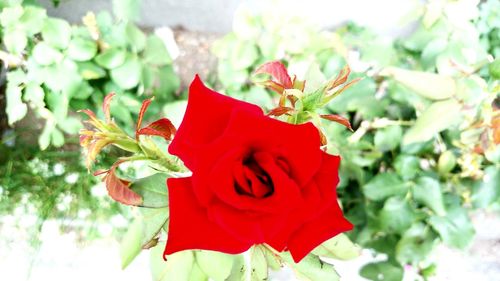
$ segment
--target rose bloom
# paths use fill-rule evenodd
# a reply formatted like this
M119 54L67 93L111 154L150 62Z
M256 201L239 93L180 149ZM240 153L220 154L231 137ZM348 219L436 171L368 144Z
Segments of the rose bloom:
M169 147L169 152L179 157L192 172L192 176L183 178L170 178L167 182L169 194L170 216L168 238L164 254L168 255L182 250L193 249L212 250L232 254L244 252L253 245L264 243L279 251L289 250L294 260L298 262L317 246L338 234L352 229L352 224L345 219L337 201L336 188L339 181L338 174L340 157L328 154L320 149L320 139L318 129L311 123L296 125L283 122L264 115L260 107L222 95L206 87L197 75L190 87L186 113L175 137Z

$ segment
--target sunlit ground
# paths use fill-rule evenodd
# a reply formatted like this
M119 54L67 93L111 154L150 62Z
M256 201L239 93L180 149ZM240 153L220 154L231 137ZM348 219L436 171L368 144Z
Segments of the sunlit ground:
M120 266L119 242L115 239L112 230L113 226L122 225L121 218L117 216L108 224L96 225L95 230L103 237L88 242L77 231L61 232L59 226L61 222L53 220L45 221L40 234L32 234L37 221L35 217L19 213L5 216L0 219L0 271L2 275L2 280L11 281L61 281L116 280L127 281L148 280L149 272L149 253L144 251L123 271ZM491 214L478 213L474 217L474 222L477 232L474 242L470 249L463 253L443 246L439 247L436 253L438 264L437 274L432 280L440 281L481 280L500 280L500 227L500 218ZM364 250L361 257L353 261L334 261L335 267L344 280L355 281L367 280L359 276L358 271L362 265L381 257L374 257L370 251ZM272 274L271 280L282 281L294 280L290 270L286 269L281 272ZM406 267L405 281L415 280L414 270L410 267ZM82 222L64 222L65 227L77 226ZM35 246L37 241L41 242L39 246Z

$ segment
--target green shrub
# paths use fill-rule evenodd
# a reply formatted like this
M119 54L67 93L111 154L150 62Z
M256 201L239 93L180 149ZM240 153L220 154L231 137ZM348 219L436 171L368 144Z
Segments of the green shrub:
M119 122L133 126L133 112L137 112L140 105L138 97L142 95L154 96L163 103L174 99L174 93L179 86L179 80L174 72L169 54L162 40L154 34L147 35L129 19L136 17L116 0L115 10L120 19L114 19L108 12L101 12L96 15L89 13L83 18L83 25L72 25L64 20L47 16L44 9L32 4L14 3L3 8L0 16L1 40L6 49L2 53L8 60L7 86L6 93L8 122L12 125L26 116L30 107L36 117L45 121L44 129L37 138L42 151L51 144L57 147L62 146L65 141L64 133L74 136L81 127L78 117L72 113L77 110L88 108L93 109L100 105L105 94L109 92L119 92L118 106L113 107Z
M362 276L377 281L381 273L385 280L401 280L403 276L403 265L414 265L424 277L433 273L432 252L439 243L462 249L469 245L475 232L468 216L471 207L486 207L500 203L500 196L495 187L499 177L500 149L492 140L493 100L498 97L499 88L498 81L488 73L489 51L481 42L480 34L489 34L489 30L478 31L474 23L481 23L486 19L474 17L479 8L464 1L449 1L437 12L429 5L420 16L417 30L406 39L390 40L376 35L368 29L349 24L334 32L322 31L297 19L275 10L255 14L243 9L235 16L234 31L215 44L213 50L218 59L218 82L228 93L273 108L273 94L251 87L247 78L261 62L279 59L287 63L290 72L306 80L306 87L314 88L322 81L335 75L343 65L349 63L361 81L347 90L329 104L328 113L342 114L350 119L356 132L351 133L337 124L325 124L330 142L328 151L342 155L340 194L345 213L356 226L350 237L363 246L388 255L387 261L366 265L361 271ZM469 11L463 16L456 11Z

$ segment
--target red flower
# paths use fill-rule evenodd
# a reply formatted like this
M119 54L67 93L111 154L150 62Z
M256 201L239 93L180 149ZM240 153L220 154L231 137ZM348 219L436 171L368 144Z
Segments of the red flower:
M164 254L168 255L182 250L193 249L213 250L233 254L243 252L253 245L265 243L278 251L289 250L295 261L299 261L318 245L337 234L352 229L352 225L344 218L337 201L336 190L340 157L327 154L321 150L318 130L310 123L299 125L288 124L264 115L261 109L255 105L233 99L206 88L197 76L190 86L188 105L184 119L169 148L169 153L179 156L193 173L191 177L168 179L170 218L168 239Z

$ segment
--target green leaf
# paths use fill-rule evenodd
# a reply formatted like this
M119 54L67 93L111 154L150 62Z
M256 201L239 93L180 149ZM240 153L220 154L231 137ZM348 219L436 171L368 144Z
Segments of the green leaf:
M340 95L331 100L327 106L331 110L336 113L344 113L348 111L355 111L365 119L371 119L375 117L384 115L387 107L384 102L375 98L375 94L377 90L377 85L373 78L363 77L363 79L345 91ZM357 78L353 74L353 78Z
M415 219L415 214L412 208L404 198L398 196L389 198L384 204L384 206L379 213L378 220L380 226L385 232L389 232L402 233L408 229L411 226Z
M249 278L245 275L247 270L245 264L245 259L244 254L238 254L240 255L235 255L234 258L233 265L231 269L231 272L226 281L243 281L248 279Z
M41 31L44 22L47 17L45 9L39 7L31 6L25 6L23 15L19 18L19 22L22 26L29 36L33 36Z
M54 147L60 147L65 144L65 139L63 133L59 130L56 128L54 128L51 133L51 142Z
M66 95L59 92L48 91L46 94L47 107L52 111L54 116L57 120L61 120L66 118L68 113L69 102L67 97Z
M473 203L476 207L483 208L487 207L494 202L500 200L500 190L498 187L498 183L500 183L500 169L493 165L488 167L484 170L485 174L482 180L475 183L472 198Z
M141 1L139 0L114 0L112 1L113 7L113 12L116 17L121 20L128 21L134 21L138 20L140 16L141 6Z
M70 116L64 119L58 120L57 125L58 127L68 134L77 134L83 127L81 120L79 118L71 117Z
M204 280L202 279L192 279L191 276L195 262L193 251L181 251L168 256L166 261L163 260L163 252L165 247L165 243L161 242L158 245L150 250L150 262L152 277L152 281L191 281Z
M258 58L258 50L256 45L252 42L239 41L234 47L231 52L231 56L230 60L232 68L235 70L242 70L247 68L253 65Z
M143 224L142 243L141 245L145 245L151 241L160 231L163 226L165 225L168 220L169 216L169 211L168 207L164 208L144 208L140 207L139 210L141 214Z
M36 83L28 83L26 86L24 94L24 100L28 102L32 107L37 108L41 108L45 107L44 97L45 95L44 91L41 86Z
M426 225L422 223L414 223L403 235L401 239L398 243L396 247L396 259L402 264L413 264L425 261L432 251L436 244L435 242L436 238L432 231L430 231Z
M126 24L125 32L128 40L134 51L135 52L141 52L144 48L146 45L146 35L135 25L130 22Z
M89 60L93 58L97 52L97 45L95 41L89 39L79 38L73 38L70 42L67 51L68 56L72 59L76 61L85 61Z
M397 126L389 126L385 128L377 130L375 134L374 141L375 146L381 151L389 151L394 149L398 147L401 141L403 132L401 127L396 125Z
M126 51L123 50L118 48L110 48L103 51L103 52L96 56L95 61L101 66L108 69L112 69L117 67L121 65L125 62L126 56Z
M22 15L24 11L22 6L18 5L14 5L11 7L6 7L4 8L0 6L0 8L2 8L0 15L0 24L4 27L9 27L15 25L18 21Z
M185 100L181 100L179 101L175 101L171 103L169 103L164 106L162 111L166 118L168 118L173 123L176 128L178 128L180 124L183 119L184 114L186 110L187 105L187 101Z
M390 76L400 83L404 85L420 95L433 100L443 100L454 96L456 92L456 85L454 80L450 77L433 73L409 70L393 67L388 67L381 72L381 75L385 75Z
M155 80L158 73L158 70L150 67L145 66L147 67L143 67L142 70L141 83L144 88L145 92L149 92L152 87L154 86L156 81Z
M40 70L43 71L43 77L45 85L52 91L57 92L62 92L67 95L75 89L81 85L82 78L78 72L78 65L73 61L69 59L62 59L64 60L56 64L51 65Z
M404 195L408 190L408 186L394 173L388 172L384 173L378 174L366 184L362 187L365 196L371 200L380 201L392 196L399 195Z
M71 34L71 28L69 24L65 21L61 19L53 18L48 18L45 22L41 32L43 40L50 45L60 49L65 49L68 45L70 40Z
M234 256L228 254L212 251L206 251L196 251L195 254L196 262L202 271L210 278L215 281L224 281L230 275L234 260Z
M106 76L106 71L102 68L92 62L82 62L78 63L78 70L83 79L88 80L100 79Z
M142 246L142 241L143 225L142 218L136 218L129 226L126 233L122 239L120 248L121 264L122 269L125 269L135 258L141 252Z
M156 174L134 181L130 187L133 191L141 196L143 200L142 206L152 208L159 208L168 207L168 196L166 183L167 175L163 173L156 173Z
M412 179L416 176L419 171L420 168L419 163L419 159L416 157L411 155L399 154L394 161L394 167L399 176L404 180L408 180Z
M443 152L440 156L438 160L438 172L443 175L447 174L448 173L453 170L453 169L456 165L456 158L452 151L448 150Z
M172 96L172 93L176 92L180 86L180 80L174 71L173 67L169 65L164 66L159 68L158 77L157 75L157 80L159 80L159 84L158 88L156 92L156 96L166 99Z
M439 181L435 179L428 177L420 177L412 188L413 197L417 202L426 206L433 210L436 214L441 216L446 214L442 196L441 187Z
M236 89L240 89L248 78L250 73L246 69L238 70L234 69L229 62L225 61L221 61L223 62L218 63L217 68L218 77L223 86L227 89L231 89L232 90Z
M402 281L404 272L402 267L400 265L396 265L386 261L384 262L371 263L362 267L360 271L360 275L370 280L377 281Z
M18 55L22 53L26 47L28 42L26 35L23 30L15 29L13 30L5 30L3 36L3 42L8 52L12 53L13 54Z
M313 250L312 254L324 257L332 258L342 260L349 260L358 257L361 253L361 248L357 245L352 242L345 234L342 233L324 242Z
M496 79L500 79L500 58L496 58L495 60L488 65L489 74L490 74L492 78Z
M298 264L293 262L293 260L288 252L286 252L281 255L287 262L287 263L293 270L296 276L299 280L310 281L324 281L322 280L336 281L340 280L340 278L333 266L322 261L315 255L309 255L302 259Z
M55 128L55 124L53 122L49 121L47 121L45 126L40 135L39 134L38 143L39 145L41 150L45 150L50 145L51 139L52 130L56 129Z
M99 99L97 98L99 91L100 90L97 90L91 86L86 81L82 81L77 87L73 87L71 91L69 91L68 96L70 96L72 100L70 101L75 102L75 99L81 100L85 100L90 99L88 98L92 96L95 99ZM73 108L76 109L82 109L80 108ZM97 95L92 95L95 94Z
M433 69L436 63L436 58L445 51L447 47L449 44L449 40L446 38L437 38L427 44L422 52L421 58L423 63L426 67L427 68L429 68Z
M25 117L27 113L27 109L28 109L26 104L22 102L22 94L21 89L18 85L14 85L11 83L7 83L7 88L5 93L6 97L6 112L8 119L9 126Z
M141 65L136 56L129 56L122 65L111 70L111 77L113 81L120 87L125 90L131 89L137 86L140 80L141 76Z
M266 262L269 268L276 271L279 270L283 267L282 260L278 253L275 253L268 249L264 247L261 247L262 250L266 259Z
M33 58L38 64L43 65L50 65L55 63L59 61L63 58L63 54L53 47L42 41L37 44L33 49L32 54Z
M249 254L250 254L251 272L251 280L254 281L260 281L267 280L268 278L268 269L267 260L264 254L264 250L260 247L255 246L253 247L252 247Z
M403 145L406 145L417 142L424 142L430 140L438 133L456 125L461 121L461 105L456 100L450 99L449 100L439 101L432 104L418 117L413 127L406 132L403 139Z
M145 49L143 54L144 62L150 64L154 65L161 66L172 63L172 60L164 43L158 36L154 35L150 35L147 39Z
M466 248L472 241L475 231L469 217L468 216L466 210L461 207L455 207L448 210L446 217L435 216L431 216L429 220L429 224L437 231L444 243L450 246L462 249Z

